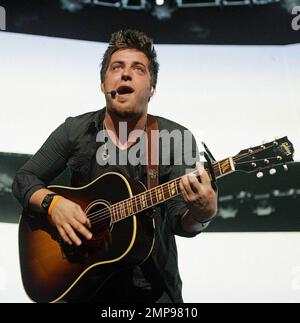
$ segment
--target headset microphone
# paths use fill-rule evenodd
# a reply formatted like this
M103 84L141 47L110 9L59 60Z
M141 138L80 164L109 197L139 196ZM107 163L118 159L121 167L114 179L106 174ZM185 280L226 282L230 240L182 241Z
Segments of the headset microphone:
M110 94L113 100L114 99L115 99L117 92L118 91L113 90L109 92L105 92L105 94Z

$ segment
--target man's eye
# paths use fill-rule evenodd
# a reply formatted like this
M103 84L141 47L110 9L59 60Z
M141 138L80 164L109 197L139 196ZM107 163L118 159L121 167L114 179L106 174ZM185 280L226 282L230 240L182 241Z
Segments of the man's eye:
M121 67L121 65L115 65L111 68L114 70L120 69Z
M137 66L134 68L140 72L144 72L144 68L140 66Z

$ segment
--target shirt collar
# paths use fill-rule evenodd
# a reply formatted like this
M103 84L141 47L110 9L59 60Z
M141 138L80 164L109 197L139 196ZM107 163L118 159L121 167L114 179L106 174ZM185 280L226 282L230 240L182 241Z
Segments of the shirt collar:
M87 125L87 131L95 131L95 130L99 132L103 127L103 123L105 115L106 108L105 107L99 110L95 113L93 118Z

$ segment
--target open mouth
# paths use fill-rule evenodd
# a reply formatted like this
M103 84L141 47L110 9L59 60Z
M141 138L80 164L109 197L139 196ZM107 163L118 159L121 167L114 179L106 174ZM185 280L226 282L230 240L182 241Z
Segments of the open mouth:
M134 89L129 86L120 86L119 88L118 86L117 93L120 95L126 94L130 94L134 92Z

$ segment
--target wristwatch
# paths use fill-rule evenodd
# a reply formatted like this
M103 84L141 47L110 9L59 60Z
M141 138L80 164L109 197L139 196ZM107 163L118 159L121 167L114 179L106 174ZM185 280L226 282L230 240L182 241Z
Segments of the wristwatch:
M48 210L51 203L53 199L57 194L53 193L51 194L47 194L44 198L41 204L41 206L44 210L47 214L48 212Z

